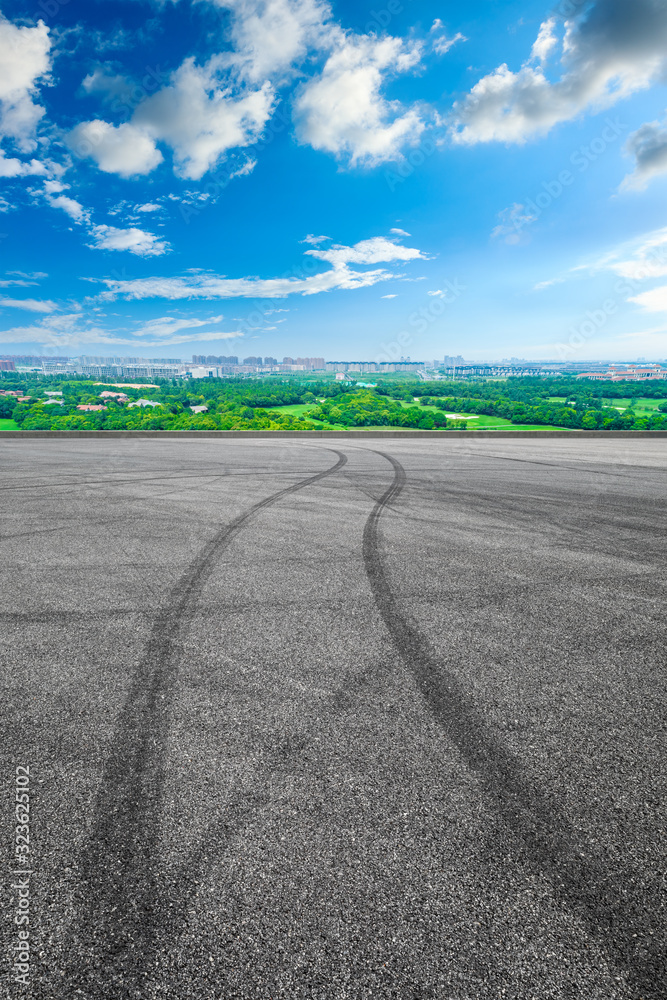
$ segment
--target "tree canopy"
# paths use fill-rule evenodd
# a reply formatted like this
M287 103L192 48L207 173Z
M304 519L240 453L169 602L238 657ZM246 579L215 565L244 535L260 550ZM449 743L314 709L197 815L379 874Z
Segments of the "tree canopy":
M233 430L297 430L387 426L426 429L459 429L470 425L464 417L484 415L504 419L516 425L540 425L579 429L667 429L667 381L641 382L612 382L564 377L425 381L380 379L375 387L350 385L339 382L288 377L281 379L214 378L197 380L165 379L156 387L148 385L124 388L126 401L100 395L121 386L111 381L102 385L85 379L3 373L0 390L20 391L28 398L20 402L13 396L0 395L0 417L11 417L22 429ZM634 404L640 399L665 400L647 411ZM149 400L158 406L129 406L141 398ZM82 411L77 407L102 405L104 410ZM194 413L192 408L206 406L206 412ZM48 401L54 398L62 399L62 406ZM63 397L47 396L57 390ZM623 408L615 404L617 400L625 400Z

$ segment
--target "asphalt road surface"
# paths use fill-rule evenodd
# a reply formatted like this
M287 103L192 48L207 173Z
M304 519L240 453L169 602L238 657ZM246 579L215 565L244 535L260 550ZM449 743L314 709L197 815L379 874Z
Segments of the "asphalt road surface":
M665 946L665 581L667 448L663 440L575 439L550 439L10 440L0 446L3 841L5 868L2 973L7 997L40 1000L239 1000L395 998L399 1000L652 1000L667 997ZM13 874L16 767L30 768L29 987L16 983L11 964L22 897Z

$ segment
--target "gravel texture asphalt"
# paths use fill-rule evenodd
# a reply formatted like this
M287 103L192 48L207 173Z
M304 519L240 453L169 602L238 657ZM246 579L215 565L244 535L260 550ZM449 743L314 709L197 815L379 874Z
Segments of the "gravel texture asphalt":
M355 1000L367 997L406 1000L656 1000L667 997L665 897L665 584L667 448L664 441L571 438L539 440L62 440L6 441L0 447L2 526L2 822L5 869L2 976L7 997L40 1000ZM30 773L30 986L16 983L11 964L21 903L12 861L15 841L14 786L17 766Z

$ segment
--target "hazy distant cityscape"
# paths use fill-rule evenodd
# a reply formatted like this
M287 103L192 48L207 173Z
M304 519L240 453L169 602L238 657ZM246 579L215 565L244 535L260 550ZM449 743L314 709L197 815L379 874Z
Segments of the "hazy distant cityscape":
M643 357L631 362L605 359L576 361L547 360L538 362L515 357L484 361L468 361L462 356L445 355L442 359L419 360L403 357L393 361L381 360L327 360L322 357L283 357L281 361L272 356L192 355L191 361L174 358L153 358L81 355L76 357L45 355L5 355L0 361L0 370L66 376L154 378L209 378L315 372L334 373L343 378L347 375L409 373L426 380L447 376L469 377L552 376L563 374L626 379L667 378L667 361L660 363L648 362Z

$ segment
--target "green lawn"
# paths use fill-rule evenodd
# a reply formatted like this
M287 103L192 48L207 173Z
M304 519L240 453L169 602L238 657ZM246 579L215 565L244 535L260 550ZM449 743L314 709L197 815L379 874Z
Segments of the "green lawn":
M275 412L281 414L290 414L299 417L306 417L309 412L320 405L315 403L311 403L309 404L291 404L267 407L267 412Z
M495 416L481 415L476 416L472 415L461 414L462 419L468 420L468 430L477 428L481 430L497 429L510 430L569 430L569 428L539 424L516 424L507 419Z
M277 414L290 414L296 417L300 417L308 419L310 411L319 407L319 403L312 403L308 404L289 404L281 406L275 406L267 408L267 412ZM324 429L345 430L350 429L340 424L330 424L317 420L313 421L317 429Z
M468 422L467 430L481 429L479 430L498 429L504 429L515 430L519 429L528 430L568 430L568 428L558 427L549 425L525 424L514 424L507 419L495 416L483 415L476 415L461 413L460 417ZM445 412L441 408L433 406L420 406L421 410L439 413ZM418 404L408 403L406 401L398 400L405 407L416 405Z
M639 398L634 400L634 404L635 413L639 414L652 413L658 410L659 405L665 401L663 399L653 398ZM603 401L606 406L610 406L624 410L629 407L633 401L629 398L615 398L613 399L604 399Z
M19 425L15 421L9 418L0 418L0 431L4 431L19 430Z
M471 415L461 414L461 419L467 420L468 424L467 430L491 430L495 429L512 430L568 430L568 428L558 427L549 425L525 424L513 424L509 420L499 417L483 415ZM270 412L291 414L295 416L302 416L307 418L308 412L316 408L317 404L291 404L283 406L270 408ZM350 427L339 424L330 424L315 420L318 429L335 430L384 430L391 429L385 425L370 425L358 428ZM419 407L423 410L441 413L444 411L432 406ZM416 405L402 400L397 400L405 407Z

